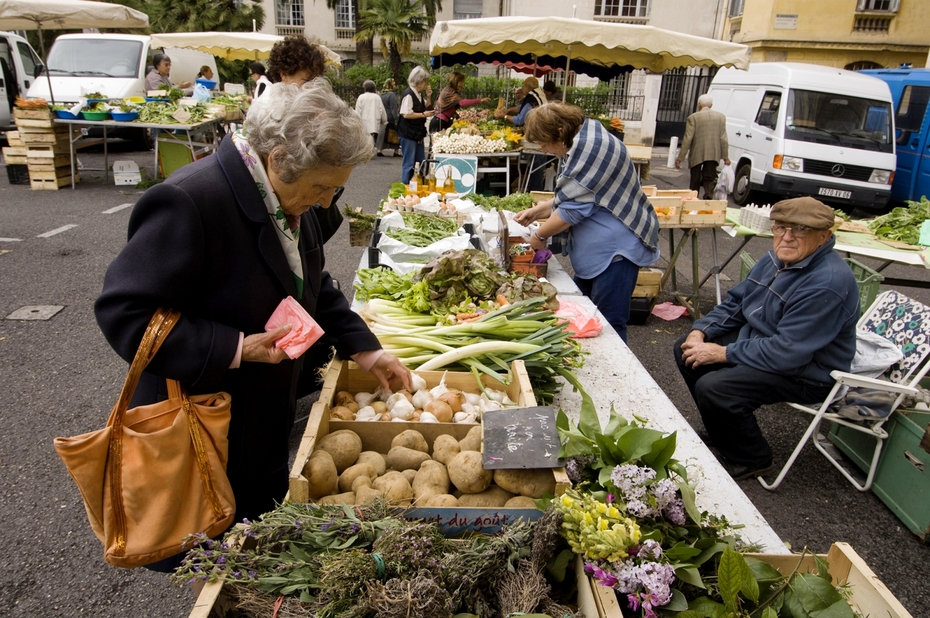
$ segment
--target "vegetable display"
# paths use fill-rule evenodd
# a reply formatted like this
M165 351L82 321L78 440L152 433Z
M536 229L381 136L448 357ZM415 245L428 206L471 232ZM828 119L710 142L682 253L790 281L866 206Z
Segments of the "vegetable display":
M408 245L418 247L425 247L445 238L454 235L458 228L457 222L450 219L410 213L401 213L406 227L388 227L382 231L386 235Z
M186 124L195 124L200 122L207 116L207 109L204 105L200 104L189 106L184 106L174 102L153 101L140 104L136 108L139 112L138 122L144 123L161 124L181 124L173 116L179 108L183 108L190 113L190 119Z
M478 135L471 135L460 132L452 132L448 129L443 132L434 133L431 138L433 153L460 154L472 154L505 152L512 149L510 143L505 139L493 139Z
M915 246L919 244L920 232L921 225L925 220L930 219L930 202L924 195L919 202L907 201L908 207L895 207L887 214L877 217L867 224L869 228L877 237L906 243Z
M477 194L469 196L472 201L477 205L487 210L497 209L498 210L505 210L513 212L518 212L534 206L533 197L527 193L512 193L504 197L494 196L485 196Z

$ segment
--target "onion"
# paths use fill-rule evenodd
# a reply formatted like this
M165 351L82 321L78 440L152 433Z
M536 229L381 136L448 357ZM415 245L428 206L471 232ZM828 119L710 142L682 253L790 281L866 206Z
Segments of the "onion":
M379 414L384 414L388 412L386 403L382 401L374 401L369 405Z
M452 420L453 414L452 410L448 403L441 400L435 400L429 403L424 409L424 412L428 412L434 415L439 422L449 422Z
M454 414L462 410L462 405L465 401L464 394L458 390L451 389L446 393L437 398L447 403Z

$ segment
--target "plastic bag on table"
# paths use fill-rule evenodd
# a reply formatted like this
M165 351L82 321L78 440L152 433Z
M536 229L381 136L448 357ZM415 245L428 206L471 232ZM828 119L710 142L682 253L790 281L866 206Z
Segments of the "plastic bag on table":
M210 101L211 97L210 91L203 84L197 83L194 87L192 96L196 100L201 103Z
M603 331L603 326L599 318L595 315L590 315L585 307L578 303L560 298L559 301L559 308L555 311L555 315L568 321L569 325L567 330L573 333L570 337L575 338L579 338L596 337Z

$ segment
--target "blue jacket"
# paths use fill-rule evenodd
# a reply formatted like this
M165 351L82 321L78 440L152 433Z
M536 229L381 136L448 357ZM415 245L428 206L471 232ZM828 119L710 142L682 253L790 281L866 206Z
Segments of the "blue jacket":
M707 315L695 322L693 328L704 332L706 340L710 341L735 330L739 330L738 341L727 345L727 362L746 365L761 370L823 384L831 383L830 371L837 370L849 371L856 347L855 327L859 317L859 296L858 285L849 267L834 249L835 239L831 237L823 246L802 261L786 268L771 250L754 266L745 280L731 289L725 300Z

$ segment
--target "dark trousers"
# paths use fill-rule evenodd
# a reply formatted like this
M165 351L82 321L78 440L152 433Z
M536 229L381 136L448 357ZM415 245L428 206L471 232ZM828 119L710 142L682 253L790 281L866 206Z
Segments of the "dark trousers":
M682 359L681 346L687 336L678 339L674 347L675 360L701 415L704 426L714 444L727 462L751 466L768 464L772 459L772 452L759 427L754 413L760 406L789 401L801 403L816 403L828 396L833 384L817 384L755 369L745 365L723 364L704 365L696 369L687 368ZM736 331L712 342L722 345L735 341L737 336Z
M703 199L708 200L713 199L718 175L718 165L717 161L706 161L690 168L690 182L689 187L691 190L698 191L700 198L700 188L703 187L704 193Z
M627 341L627 325L630 315L632 293L634 289L639 270L637 265L625 259L620 259L611 263L606 270L593 279L583 279L576 276L574 280L580 291L590 298L624 342Z

